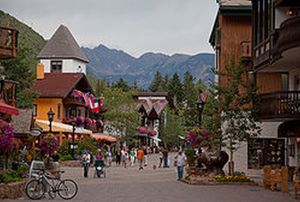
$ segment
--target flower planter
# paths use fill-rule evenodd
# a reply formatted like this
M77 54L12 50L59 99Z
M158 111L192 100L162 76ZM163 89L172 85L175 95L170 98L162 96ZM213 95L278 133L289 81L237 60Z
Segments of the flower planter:
M16 182L5 184L0 184L0 199L14 199L19 198L25 195L24 190L26 182L24 181L19 181L21 182Z

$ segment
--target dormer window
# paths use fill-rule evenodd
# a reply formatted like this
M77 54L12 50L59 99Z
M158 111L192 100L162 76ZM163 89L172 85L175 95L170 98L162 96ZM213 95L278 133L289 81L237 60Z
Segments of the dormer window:
M51 72L53 73L58 72L62 72L62 61L60 60L54 60L56 61L51 61Z

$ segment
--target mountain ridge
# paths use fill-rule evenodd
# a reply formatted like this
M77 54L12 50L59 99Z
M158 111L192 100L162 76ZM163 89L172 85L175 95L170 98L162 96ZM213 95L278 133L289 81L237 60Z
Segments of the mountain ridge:
M214 62L214 54L210 53L200 53L192 55L177 53L170 55L159 53L147 52L137 57L132 56L124 51L123 50L111 49L100 43L96 48L81 47L88 58L90 62L87 66L88 73L99 79L106 80L113 83L122 78L131 85L135 82L137 82L138 86L144 88L148 88L156 72L158 71L163 75L167 75L170 77L177 72L182 80L184 75L187 70L195 77L196 81L201 80L207 85L213 80L214 76L211 70Z

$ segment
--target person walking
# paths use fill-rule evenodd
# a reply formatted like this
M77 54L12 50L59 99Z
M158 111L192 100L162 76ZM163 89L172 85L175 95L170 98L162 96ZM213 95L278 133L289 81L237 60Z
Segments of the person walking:
M178 153L176 158L177 172L178 175L177 180L181 180L183 178L184 172L184 168L186 160L186 157L184 153L180 150Z
M121 149L119 148L117 148L116 157L116 165L119 165L120 167L121 161Z
M142 147L140 147L137 152L137 157L139 164L139 170L143 169L143 164L144 156L144 152Z
M130 151L130 155L129 153L130 157L131 166L134 166L135 154L135 150L133 147Z
M159 149L159 166L157 167L161 168L163 161L163 156L162 149Z
M82 159L84 170L84 177L86 178L88 177L88 173L90 164L91 157L88 151L85 151L82 157Z
M148 163L148 146L144 146L144 166L146 167Z
M108 165L110 168L112 161L112 151L110 147L107 152L107 159Z
M168 168L169 167L168 162L168 152L167 148L164 148L163 153L162 151L163 155L163 168Z

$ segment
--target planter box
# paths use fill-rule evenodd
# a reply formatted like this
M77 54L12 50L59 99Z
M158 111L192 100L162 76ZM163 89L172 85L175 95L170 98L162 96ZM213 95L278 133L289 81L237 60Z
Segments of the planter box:
M5 184L0 184L0 199L14 199L19 198L25 195L24 191L26 182L24 181L19 181L21 182L17 182Z
M243 185L254 186L258 186L258 184L254 182L220 182L216 181L209 177L200 177L196 176L194 177L192 176L187 179L183 179L182 182L192 185Z

